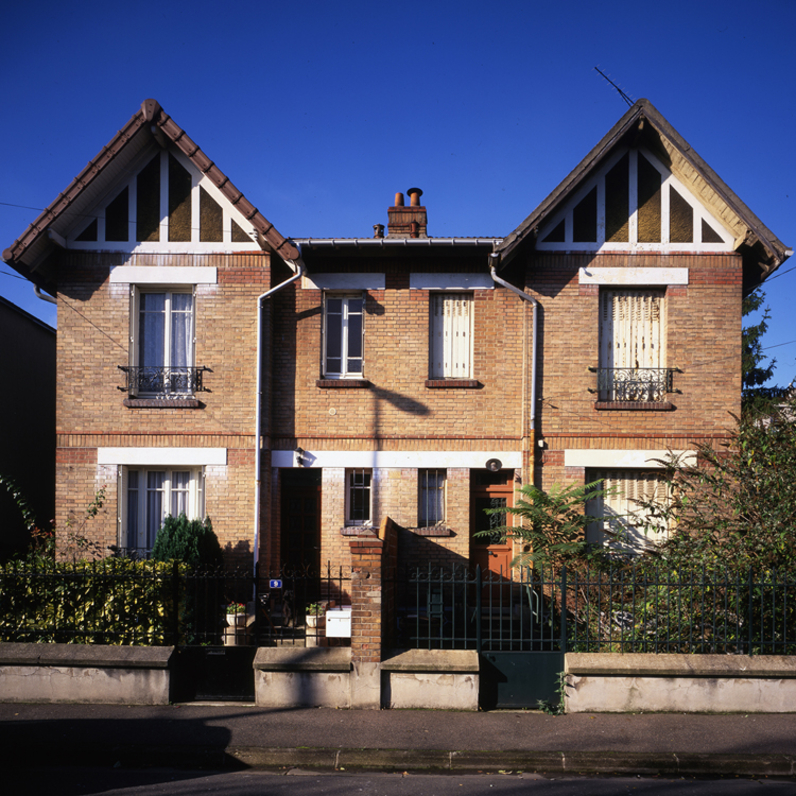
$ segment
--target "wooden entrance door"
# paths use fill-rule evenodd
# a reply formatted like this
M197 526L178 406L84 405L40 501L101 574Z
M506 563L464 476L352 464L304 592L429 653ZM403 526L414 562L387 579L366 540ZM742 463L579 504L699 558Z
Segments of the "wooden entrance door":
M501 471L494 473L484 470L477 470L472 472L471 499L471 522L470 559L473 566L480 564L482 572L490 572L507 576L510 572L510 563L513 556L511 541L501 542L499 534L495 532L490 536L481 537L474 535L479 532L492 530L511 523L511 514L487 514L483 510L513 506L513 471Z

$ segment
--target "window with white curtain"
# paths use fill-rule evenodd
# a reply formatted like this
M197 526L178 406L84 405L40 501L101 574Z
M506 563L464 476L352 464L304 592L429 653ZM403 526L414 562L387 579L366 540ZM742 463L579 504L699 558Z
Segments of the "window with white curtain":
M430 378L438 379L472 378L472 341L473 297L472 293L446 293L431 293L430 310Z
M137 395L153 395L191 393L192 389L191 369L194 363L194 300L191 292L177 291L154 292L137 290L134 294L135 300L133 338L134 366L137 366Z
M598 544L604 544L619 551L633 554L642 552L667 539L668 529L662 520L642 504L649 503L665 506L669 498L668 487L657 470L633 470L608 469L589 472L588 481L600 481L606 493L603 497L587 501L587 513L597 519L590 525L587 535L588 541Z
M419 482L418 509L418 527L428 527L445 524L446 469L421 469L418 474Z
M668 385L665 344L665 305L664 290L621 288L617 289L602 289L600 293L600 319L599 338L600 400L615 401L662 401Z
M121 546L125 548L150 551L167 515L178 516L183 513L190 519L201 519L203 515L203 474L201 468L181 469L173 468L139 468L123 467L122 473L121 506Z

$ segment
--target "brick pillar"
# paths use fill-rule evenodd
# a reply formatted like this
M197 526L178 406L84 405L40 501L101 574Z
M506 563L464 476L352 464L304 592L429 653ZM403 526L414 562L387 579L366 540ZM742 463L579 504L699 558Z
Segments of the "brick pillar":
M362 708L379 709L381 705L381 685L380 668L382 648L382 610L383 606L382 579L382 562L385 544L383 540L375 536L350 540L350 547L352 567L351 582L352 626L351 651L352 666L350 704L351 708Z
M352 627L351 651L352 665L350 704L351 708L364 708L379 709L381 705L381 681L380 666L383 652L392 643L395 613L393 573L397 556L397 525L389 518L384 518L378 536L359 537L350 541L351 563L352 568L351 581Z

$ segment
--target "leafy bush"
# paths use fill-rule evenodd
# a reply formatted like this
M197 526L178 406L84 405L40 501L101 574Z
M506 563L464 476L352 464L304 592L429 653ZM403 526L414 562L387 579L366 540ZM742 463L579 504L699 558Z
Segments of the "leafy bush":
M183 631L185 620L185 600L179 592L175 594L175 577L184 576L187 568L183 565L136 561L118 557L95 562L15 561L0 569L0 641L159 645L173 643L175 630Z
M158 532L152 552L152 559L156 561L167 561L176 560L194 567L200 566L211 567L220 566L222 559L221 548L209 517L204 520L188 520L185 514L181 513L178 517L167 516L162 527Z

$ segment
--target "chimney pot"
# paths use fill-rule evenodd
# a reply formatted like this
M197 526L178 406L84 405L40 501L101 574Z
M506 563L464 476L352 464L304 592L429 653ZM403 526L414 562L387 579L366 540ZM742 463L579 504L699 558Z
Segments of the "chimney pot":
M385 228L383 224L373 224L374 234L374 238L384 238L384 230Z
M403 193L399 192L398 191L395 195L395 205L396 207L400 207L404 206L404 197Z
M411 188L406 192L410 197L410 206L420 206L420 198L423 194L422 190L418 188Z

